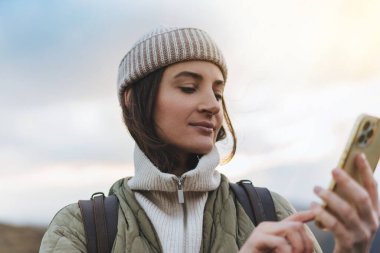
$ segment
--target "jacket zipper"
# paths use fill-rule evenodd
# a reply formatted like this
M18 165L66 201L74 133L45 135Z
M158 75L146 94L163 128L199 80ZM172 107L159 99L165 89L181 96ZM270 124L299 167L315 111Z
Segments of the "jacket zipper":
M178 200L180 204L183 204L184 202L184 197L183 186L183 182L185 177L183 176L182 175L179 179L178 177L177 186Z

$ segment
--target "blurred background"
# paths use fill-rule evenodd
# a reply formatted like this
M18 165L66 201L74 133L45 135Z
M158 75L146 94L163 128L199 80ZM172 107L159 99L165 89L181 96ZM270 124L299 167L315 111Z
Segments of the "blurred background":
M338 0L305 1L297 0L194 1L155 0L127 1L115 0L103 1L67 0L63 1L47 0L0 0L0 191L4 194L0 211L0 223L9 224L0 228L0 243L2 249L12 244L5 231L23 226L40 228L39 236L60 208L79 199L87 199L96 191L107 192L112 183L122 177L133 175L133 142L122 121L116 93L117 68L121 59L139 37L158 26L191 26L206 30L215 40L224 53L229 69L225 96L238 138L238 149L235 158L228 164L218 168L232 180L250 179L258 186L265 186L285 196L300 209L307 209L311 201L318 201L312 192L314 185L327 186L330 178L330 170L336 166L354 122L359 114L364 113L380 116L380 1ZM225 141L220 146L221 152L227 152L231 142ZM380 181L380 170L374 176ZM18 252L36 252L23 249Z

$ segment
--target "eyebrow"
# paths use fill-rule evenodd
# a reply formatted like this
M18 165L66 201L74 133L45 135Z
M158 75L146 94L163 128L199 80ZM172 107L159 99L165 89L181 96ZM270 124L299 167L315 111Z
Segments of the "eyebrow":
M174 80L175 79L182 77L190 77L194 79L199 81L203 80L203 76L197 73L189 71L183 71L174 76ZM214 83L215 84L219 86L220 85L224 85L224 82L225 81L217 79L219 80L215 80Z

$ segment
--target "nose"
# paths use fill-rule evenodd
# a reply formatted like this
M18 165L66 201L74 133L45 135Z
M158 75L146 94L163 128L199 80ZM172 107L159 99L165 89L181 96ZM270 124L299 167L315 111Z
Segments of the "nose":
M221 102L217 100L213 91L209 92L208 92L202 96L202 99L199 104L199 111L203 113L205 113L209 115L214 115L218 113L221 109Z

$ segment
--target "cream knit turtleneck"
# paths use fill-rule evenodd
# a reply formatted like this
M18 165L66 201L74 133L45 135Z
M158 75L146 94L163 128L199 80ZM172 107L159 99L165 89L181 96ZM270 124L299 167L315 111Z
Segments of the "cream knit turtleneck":
M162 247L164 253L199 253L201 244L204 207L207 199L208 192L216 189L220 183L220 173L214 169L219 163L219 155L216 147L209 153L201 157L196 168L184 173L179 179L175 174L162 173L159 169L155 167L136 144L134 154L135 176L127 182L129 186L135 192L135 196L137 200L146 213L155 228L161 243ZM184 204L179 203L178 191L180 179L182 183L184 195Z

